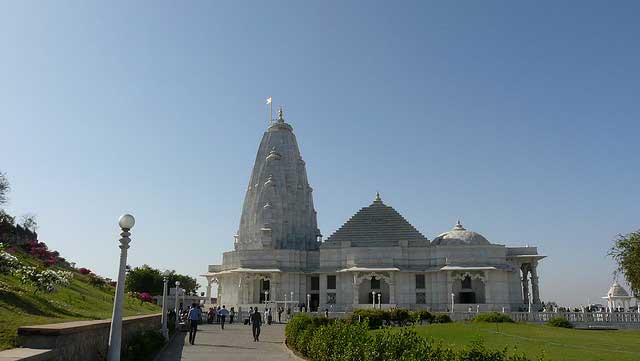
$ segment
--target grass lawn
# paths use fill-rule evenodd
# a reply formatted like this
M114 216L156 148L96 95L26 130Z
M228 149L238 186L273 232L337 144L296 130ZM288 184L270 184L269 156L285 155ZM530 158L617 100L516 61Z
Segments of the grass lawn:
M615 361L635 361L640 360L640 330L597 331L566 329L540 325L524 324L509 324L457 322L449 324L435 324L427 326L419 326L415 329L422 335L430 337L454 348L462 348L473 340L482 339L488 348L497 348L501 349L507 346L511 352L515 346L519 352L523 352L532 359L544 352L545 360L590 361L610 360Z
M17 328L21 326L64 322L76 320L103 319L111 317L115 288L110 286L102 288L95 287L87 283L88 277L74 272L74 278L69 287L60 287L57 292L48 294L40 292L34 293L34 287L23 285L16 277L5 274L0 274L0 350L15 347L14 340L17 335ZM127 297L124 308L125 316L148 314L162 312L158 306L148 303L142 303L138 300ZM25 256L19 256L21 262L33 265L37 262Z

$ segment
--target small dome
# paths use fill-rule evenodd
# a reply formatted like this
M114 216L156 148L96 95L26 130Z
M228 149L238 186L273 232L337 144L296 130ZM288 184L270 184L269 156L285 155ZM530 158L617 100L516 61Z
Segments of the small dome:
M618 284L616 280L608 292L608 297L628 297L629 295L627 291L619 284Z
M461 224L459 219L457 223L450 231L443 233L434 239L431 244L434 245L445 245L449 246L453 245L457 246L458 245L462 246L467 245L489 245L491 244L485 237L480 234L476 232L466 230Z

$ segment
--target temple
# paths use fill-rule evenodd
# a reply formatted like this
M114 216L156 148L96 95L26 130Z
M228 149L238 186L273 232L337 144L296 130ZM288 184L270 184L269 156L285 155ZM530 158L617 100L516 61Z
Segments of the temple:
M544 256L538 254L536 247L510 247L490 241L481 234L468 230L458 221L451 230L441 234L430 241L392 207L385 204L378 193L370 205L362 208L324 241L317 226L317 214L314 208L312 190L293 130L280 109L277 121L272 122L262 137L247 190L233 250L224 253L222 265L208 265L208 272L202 275L208 280L207 300L211 300L212 287L217 287L217 303L242 309L267 303L276 306L307 306L312 310L350 311L359 308L392 308L427 309L435 311L497 310L518 311L532 307L538 310L541 306L537 265Z

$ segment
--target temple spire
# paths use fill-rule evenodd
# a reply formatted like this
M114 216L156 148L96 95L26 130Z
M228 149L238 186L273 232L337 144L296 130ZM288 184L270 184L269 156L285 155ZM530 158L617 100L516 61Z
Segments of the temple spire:
M380 202L382 201L380 195L380 193L378 192L376 192L376 196L375 201Z
M283 110L282 106L280 106L278 112L278 122L282 123L283 122L284 122L283 114Z

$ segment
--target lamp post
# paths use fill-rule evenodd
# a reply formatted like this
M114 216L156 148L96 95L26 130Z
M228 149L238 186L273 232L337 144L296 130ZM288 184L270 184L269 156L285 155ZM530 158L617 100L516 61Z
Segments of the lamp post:
M174 307L176 316L175 321L175 329L177 330L179 327L179 321L178 302L178 296L180 283L181 282L177 281L175 283L175 303Z
M374 291L372 291L372 303L373 309L375 309L376 303L376 292Z
M163 275L163 284L162 307L162 326L161 331L166 340L168 340L167 317L167 299L168 277L170 273L167 269Z
M451 293L451 313L455 312L454 311L454 302L455 294L453 293Z
M311 295L309 294L307 294L307 310L305 311L310 312L310 301Z
M121 352L122 317L123 313L124 290L127 252L131 239L129 238L131 230L135 223L135 219L132 215L124 214L119 219L119 225L121 229L120 250L120 262L112 317L109 336L108 353L107 357L108 361L119 361Z
M381 309L381 293L379 293L377 294L378 298L378 308Z
M268 297L269 291L267 290L264 291L265 299L265 309L268 305Z
M528 302L529 300L528 307L528 312L531 313L531 301L530 292L526 293L528 294Z

